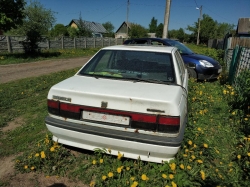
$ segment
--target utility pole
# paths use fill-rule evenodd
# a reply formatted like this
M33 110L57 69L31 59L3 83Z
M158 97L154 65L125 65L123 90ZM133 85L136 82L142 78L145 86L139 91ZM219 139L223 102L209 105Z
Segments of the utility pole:
M127 2L127 18L126 22L127 28L127 39L128 37L128 21L129 7L129 0Z
M198 30L197 41L197 45L199 45L200 39L199 40L200 30L200 26L202 14L202 6L199 7L201 8L196 7L198 8L195 8L200 10L200 15L198 25Z
M164 26L163 31L162 38L167 38L168 36L168 28L169 22L170 12L171 0L166 0L166 6L165 13L164 22Z

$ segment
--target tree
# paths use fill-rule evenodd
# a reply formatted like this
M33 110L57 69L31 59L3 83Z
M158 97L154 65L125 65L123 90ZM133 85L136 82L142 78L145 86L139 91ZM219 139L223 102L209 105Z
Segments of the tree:
M14 29L10 30L9 34L15 34L22 35L26 36L26 40L22 42L24 49L26 53L32 53L37 52L38 48L38 42L43 40L43 35L47 35L49 30L51 29L55 21L55 18L52 11L44 8L38 1L31 1L30 4L26 5L24 11L24 19L22 20L23 24L16 29Z
M157 26L156 31L156 37L162 38L160 37L162 37L163 29L164 25L161 23Z
M81 13L79 17L79 22L77 26L78 26L78 27L77 31L78 30L77 34L78 36L91 37L92 35L92 33L89 27L85 21L84 22L81 16Z
M131 26L131 27L128 34L130 38L135 38L148 37L148 36L147 32L148 33L147 29L142 26L141 25L132 23Z
M13 28L17 28L17 26L22 24L23 19L25 15L24 14L24 8L25 4L24 0L1 0L0 3L0 29L4 31L7 31Z
M157 27L157 19L154 18L154 16L151 20L150 24L149 25L149 32L152 33L156 33Z
M114 37L114 27L112 23L110 22L106 22L102 24L103 26L107 31L106 35L105 33L104 36L109 37Z
M52 37L63 36L67 36L69 35L66 27L62 24L56 24L52 30L50 31L49 35Z

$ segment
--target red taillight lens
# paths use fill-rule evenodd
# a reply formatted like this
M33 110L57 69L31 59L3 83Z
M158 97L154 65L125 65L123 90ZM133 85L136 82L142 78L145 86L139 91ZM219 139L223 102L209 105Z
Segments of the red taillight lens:
M61 103L60 105L60 109L64 111L67 111L76 113L80 112L80 106L76 105L74 105L66 103Z
M180 118L178 117L174 117L164 116L160 116L158 120L158 123L161 125L176 125L174 126L179 125L180 125Z
M59 109L60 107L60 102L58 101L51 100L47 100L48 107L56 109Z

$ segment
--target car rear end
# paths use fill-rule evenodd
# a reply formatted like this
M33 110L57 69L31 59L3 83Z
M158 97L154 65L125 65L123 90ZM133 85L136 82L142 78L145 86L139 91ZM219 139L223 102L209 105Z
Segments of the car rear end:
M184 134L187 119L186 100L186 96L183 88L175 83L155 83L147 81L140 81L126 80L119 77L113 78L108 77L84 76L80 75L81 69L76 75L59 83L51 88L48 95L48 108L49 114L45 120L47 128L52 132L54 141L64 144L85 149L92 150L96 148L105 148L110 154L115 155L121 154L125 157L147 161L156 162L167 161L174 158L180 147ZM175 65L173 59L172 64L173 69ZM134 50L141 50L136 46Z

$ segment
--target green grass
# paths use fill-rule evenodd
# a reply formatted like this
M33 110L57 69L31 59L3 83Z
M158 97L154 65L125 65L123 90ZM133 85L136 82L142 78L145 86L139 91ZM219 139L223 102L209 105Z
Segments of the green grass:
M52 50L54 49L46 50L42 50L41 53L32 54L16 53L0 53L0 65L17 64L22 63L26 63L43 60L53 59L68 58L72 58L84 56L91 56L97 52L99 50L97 49L91 49L87 48L89 49L70 49Z
M34 78L29 78L4 84L0 84L0 127L4 127L11 121L18 119L22 122L22 125L10 131L4 132L0 131L0 159L5 156L19 154L20 156L16 158L16 170L22 172L41 172L47 175L55 175L66 176L74 180L81 181L85 184L100 186L215 186L249 186L250 168L250 134L245 134L242 130L244 125L249 125L249 121L247 116L243 116L240 110L233 109L231 104L235 101L235 91L230 85L221 85L220 81L210 82L196 82L192 80L189 81L189 119L183 143L175 159L169 163L162 164L150 163L123 158L122 153L116 157L103 153L109 150L95 150L95 153L87 151L79 151L76 156L67 151L72 148L56 145L51 140L51 135L46 128L44 120L47 114L46 96L49 90L52 85L73 75L79 69L74 69Z

